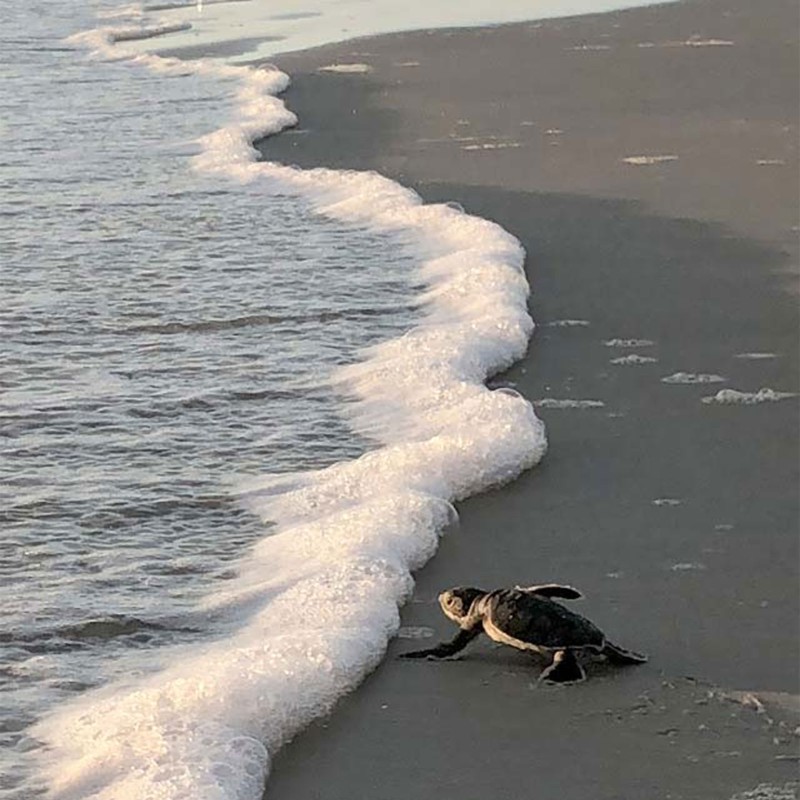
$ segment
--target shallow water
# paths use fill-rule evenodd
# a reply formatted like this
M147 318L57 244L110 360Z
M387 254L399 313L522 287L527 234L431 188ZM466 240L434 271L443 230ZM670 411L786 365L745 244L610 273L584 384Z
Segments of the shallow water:
M189 171L193 138L212 129L229 102L226 81L167 78L124 63L92 61L62 43L63 37L94 22L77 1L54 18L52 3L17 6L3 30L3 76L2 237L4 242L0 416L2 422L0 592L0 797L22 797L31 771L25 727L57 702L138 666L120 656L209 635L215 620L190 612L200 597L231 576L231 564L266 528L231 496L228 485L241 474L318 468L362 453L366 444L351 432L339 414L340 402L325 382L333 367L353 360L359 348L404 331L413 317L407 253L379 234L314 216L301 199L263 196Z
M134 49L145 52L155 49L173 50L192 57L217 54L232 62L247 62L281 53L306 49L332 42L391 32L432 28L477 26L601 12L619 8L650 4L652 0L509 0L463 0L457 3L414 0L399 3L389 0L306 0L300 5L294 0L273 0L267 4L251 0L200 0L193 2L167 1L144 5L167 24L185 26L157 43L144 40L134 45Z

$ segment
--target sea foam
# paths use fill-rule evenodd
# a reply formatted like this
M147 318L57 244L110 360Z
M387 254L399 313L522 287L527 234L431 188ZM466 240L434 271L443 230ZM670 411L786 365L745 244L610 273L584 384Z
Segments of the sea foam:
M518 241L494 223L470 216L452 205L424 205L417 194L377 174L316 169L305 171L259 160L252 142L297 122L275 95L288 85L288 77L273 68L262 69L130 54L113 43L125 39L116 31L95 31L80 38L104 56L175 74L203 74L235 80L236 114L224 127L202 137L192 166L206 176L256 185L265 195L290 193L303 197L322 216L368 226L415 243L422 321L403 336L371 348L360 363L338 370L332 381L349 400L346 408L355 429L374 440L376 448L358 459L313 472L255 477L236 488L244 504L275 526L239 565L238 576L207 598L202 611L222 616L230 633L210 643L161 651L163 670L89 692L38 724L34 733L47 747L45 770L52 797L115 800L250 800L261 796L272 753L313 719L328 712L340 696L355 687L379 662L399 626L399 608L413 589L412 573L434 554L441 532L457 518L452 502L509 480L537 462L547 449L544 428L529 402L511 389L488 390L485 379L523 356L534 325L527 312L528 285L523 272L524 253Z
M755 392L744 392L733 389L723 389L712 396L703 397L701 401L705 404L738 405L754 405L775 402L796 397L795 393L774 390L768 387L764 387Z

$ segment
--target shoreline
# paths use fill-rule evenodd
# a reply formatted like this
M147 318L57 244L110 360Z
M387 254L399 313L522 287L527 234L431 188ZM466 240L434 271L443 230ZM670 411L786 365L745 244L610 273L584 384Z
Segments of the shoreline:
M783 787L796 775L797 727L797 398L751 405L702 402L722 389L797 392L797 151L796 51L792 3L776 0L761 15L744 0L698 0L598 15L484 28L390 34L274 58L294 81L284 98L301 125L261 144L266 158L307 167L374 169L414 189L428 202L454 201L513 232L526 246L536 332L525 359L500 378L535 402L548 427L550 450L543 463L509 486L459 503L461 522L418 576L415 595L402 612L403 625L431 629L436 640L452 635L433 598L445 585L567 582L588 596L578 607L623 646L650 653L650 664L630 670L593 669L589 682L565 690L536 684L540 666L511 651L476 644L456 662L413 664L395 658L418 643L400 638L364 685L277 754L265 798L427 797L631 797L731 798L764 783ZM338 63L366 63L362 74L319 71ZM542 400L594 401L584 408L558 408Z

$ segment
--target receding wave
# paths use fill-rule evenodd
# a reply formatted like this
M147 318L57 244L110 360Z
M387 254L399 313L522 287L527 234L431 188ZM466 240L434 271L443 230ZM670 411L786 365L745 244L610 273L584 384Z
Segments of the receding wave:
M149 333L162 335L217 332L232 329L296 323L319 322L326 322L342 319L353 319L368 318L385 314L392 311L408 310L407 307L382 307L329 310L300 314L260 314L224 319L189 321L179 321L133 325L113 331L118 334L139 333Z
M162 3L146 4L143 8L144 13L147 13L196 8L196 2L183 2L177 1L175 2L168 2ZM203 0L203 6L218 4L251 2L253 0Z
M110 33L109 37L112 42L127 42L143 40L157 37L172 33L185 31L191 29L191 23L182 23L166 24L138 29L121 29Z
M0 631L0 643L11 643L30 652L52 652L58 649L58 642L67 649L76 643L95 642L156 633L181 631L186 632L198 632L197 628L186 628L175 623L150 621L133 616L118 614L111 614L64 625L25 631Z
M337 370L330 385L346 397L351 428L376 443L364 456L314 471L250 476L236 488L240 501L265 522L265 534L222 587L207 597L200 611L228 619L228 636L176 650L164 669L123 685L113 683L62 707L36 726L35 735L47 745L45 771L54 799L92 796L96 800L179 800L255 800L260 797L273 753L303 727L328 711L378 664L399 626L399 608L413 589L412 573L434 554L441 534L458 519L452 502L511 480L541 459L547 447L544 427L528 401L511 388L488 389L486 380L524 355L534 325L527 311L528 286L523 268L525 253L516 239L494 223L468 215L453 204L425 205L417 194L377 174L323 169L303 170L260 161L252 142L297 123L278 96L289 78L273 68L252 68L138 55L134 61L160 73L206 75L235 80L236 114L225 126L202 138L192 166L208 181L304 199L317 214L413 241L421 321L404 335L368 349L360 362ZM114 60L127 56L108 31L94 31L80 38ZM197 325L271 324L271 317L158 325L158 333L198 330Z

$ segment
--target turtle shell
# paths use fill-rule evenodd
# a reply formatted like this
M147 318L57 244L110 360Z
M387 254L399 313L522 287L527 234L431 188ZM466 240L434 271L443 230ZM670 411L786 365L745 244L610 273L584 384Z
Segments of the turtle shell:
M602 648L606 637L593 623L580 615L570 611L561 604L529 591L515 589L494 591L487 596L484 606L484 627L491 638L522 649L594 648Z

